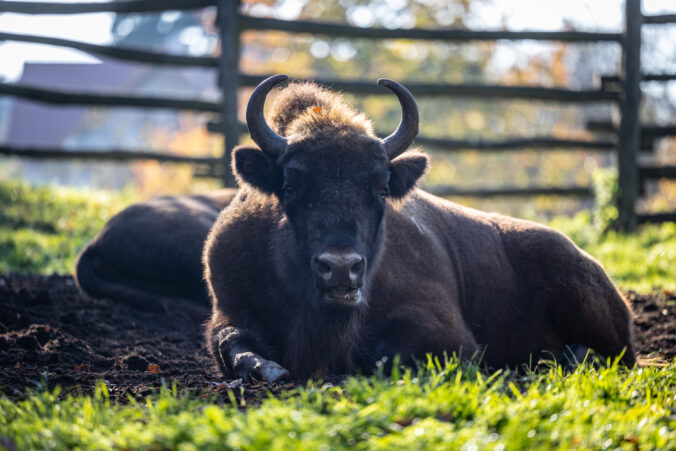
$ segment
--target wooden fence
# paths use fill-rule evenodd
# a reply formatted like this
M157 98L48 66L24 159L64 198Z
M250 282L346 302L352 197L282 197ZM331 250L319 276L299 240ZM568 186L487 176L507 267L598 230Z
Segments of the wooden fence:
M222 133L225 141L223 158L204 158L170 155L157 152L110 149L69 151L56 148L22 148L0 145L0 154L42 159L60 158L122 161L146 159L195 165L197 174L221 177L225 185L235 185L229 169L231 152L247 129L237 118L237 93L239 88L254 86L268 76L239 73L240 33L246 30L270 30L328 36L379 39L405 39L465 42L469 41L528 40L570 42L614 42L623 48L623 69L621 75L601 77L601 87L590 90L475 84L434 84L402 81L416 97L433 96L524 99L572 103L614 102L620 106L621 118L618 128L611 123L589 123L590 130L614 133L616 138L609 140L569 140L546 136L497 140L467 140L441 139L419 136L415 142L448 151L476 150L501 151L529 148L548 149L583 149L602 152L617 151L621 197L619 203L621 226L632 231L638 223L671 220L676 220L676 213L636 215L635 204L644 180L667 177L676 179L676 167L638 167L637 158L640 149L650 149L658 137L676 135L676 127L642 127L638 119L641 81L676 81L676 74L640 74L641 26L646 25L676 23L676 15L643 16L639 0L626 0L625 29L622 33L606 33L571 31L481 31L446 29L396 29L362 28L332 23L282 20L252 17L241 14L238 0L122 0L108 3L52 3L0 1L0 11L27 14L76 14L97 12L136 13L195 9L216 6L218 10L217 20L222 50L220 57L202 57L175 55L115 46L98 45L64 39L0 32L0 40L36 43L67 47L126 61L178 67L206 67L218 70L222 96L220 102L161 97L93 94L0 83L0 94L49 104L176 109L220 113L220 119L209 123L209 131ZM438 185L430 190L441 195L474 196L522 196L539 195L590 196L590 186L538 186L526 188L512 188L463 190ZM314 80L345 92L374 95L389 95L389 91L381 89L371 81Z

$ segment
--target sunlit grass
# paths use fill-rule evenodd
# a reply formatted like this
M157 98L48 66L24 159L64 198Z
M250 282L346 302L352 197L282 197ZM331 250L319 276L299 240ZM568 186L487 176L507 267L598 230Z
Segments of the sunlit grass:
M266 399L248 408L235 399L233 392L224 403L196 393L178 394L176 388L166 389L142 402L110 403L104 383L100 385L94 396L62 396L59 390L36 392L19 402L0 397L0 440L0 446L10 444L19 449L256 449L483 449L673 449L676 445L676 361L665 368L628 369L612 364L608 367L581 366L573 373L565 374L556 366L517 375L506 371L489 374L472 365L452 359L445 364L428 362L426 369L395 372L392 376L352 377L340 385L309 383L306 387L285 392L279 397Z
M135 197L131 191L113 192L98 190L81 190L59 187L33 187L17 181L0 183L0 262L0 272L18 271L48 274L53 272L66 273L72 272L75 257L80 249L102 228L106 221L125 206L133 202Z

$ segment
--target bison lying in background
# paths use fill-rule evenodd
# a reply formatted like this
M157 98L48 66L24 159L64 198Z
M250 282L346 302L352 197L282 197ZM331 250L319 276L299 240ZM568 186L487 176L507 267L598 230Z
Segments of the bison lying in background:
M264 81L255 89L248 104L247 123L252 138L259 148L241 147L234 150L233 169L242 188L229 206L221 213L210 232L204 250L205 275L214 307L207 331L208 346L223 372L233 371L239 377L256 376L272 381L288 376L305 377L372 368L377 358L399 355L404 359L460 350L465 357L484 350L484 362L492 366L516 365L543 354L559 355L566 345L586 345L606 356L622 355L626 365L635 364L630 325L631 309L609 279L601 265L557 231L539 224L465 208L414 188L429 163L426 155L407 150L418 132L418 110L410 91L390 80L378 80L397 95L404 114L397 131L382 141L375 136L369 119L344 104L340 96L310 84L293 84L281 92L271 112L274 131L264 122L263 105L269 90L288 77L279 74Z
M233 189L222 189L206 195L171 197L161 197L128 207L111 219L97 236L80 252L76 264L76 281L80 289L92 297L109 298L128 303L147 310L156 310L162 307L167 298L184 298L208 304L208 295L202 277L201 253L208 233L219 213L238 192Z
M247 126L257 147L240 147L234 151L233 168L242 189L224 190L208 196L161 198L130 207L113 218L79 257L75 274L80 287L90 295L124 300L145 307L157 306L168 296L206 299L200 253L213 310L206 333L208 347L224 373L275 381L287 376L303 377L372 369L379 358L400 354L405 363L425 355L461 352L464 357L483 351L484 362L492 366L517 365L542 356L560 355L566 345L587 346L606 356L620 356L627 365L635 364L630 325L632 312L599 263L558 232L538 224L466 208L431 195L414 187L429 163L425 154L407 150L418 132L418 110L412 95L400 84L385 79L378 82L396 93L404 114L398 129L384 140L376 138L370 121L343 103L341 96L311 84L292 84L280 93L271 113L274 132L263 118L263 105L269 90L288 77L279 75L267 79L254 90L247 109Z

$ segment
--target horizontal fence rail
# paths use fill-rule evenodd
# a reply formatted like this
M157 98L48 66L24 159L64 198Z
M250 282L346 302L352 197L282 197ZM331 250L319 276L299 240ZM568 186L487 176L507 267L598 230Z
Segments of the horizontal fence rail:
M356 38L385 39L400 39L462 41L511 40L530 40L576 42L597 42L601 41L622 42L623 38L621 33L606 33L575 31L550 32L544 31L479 31L442 28L436 29L423 29L419 28L403 29L370 28L356 27L339 23L308 21L290 21L266 18L262 18L240 15L239 21L241 30L265 30Z
M651 146L655 139L672 136L676 136L676 125L658 125L642 124L640 128L641 138L642 144L647 143ZM603 133L617 133L618 131L614 124L610 121L588 121L585 126L589 131Z
M672 81L676 80L676 74L670 73L663 74L641 74L641 82L665 82ZM616 75L605 75L601 77L601 83L603 87L609 84L617 84L622 81L620 77Z
M464 197L514 197L537 196L542 195L555 196L590 197L594 194L592 188L584 186L564 187L513 187L491 188L469 189L443 185L425 187L426 190L433 194L441 196Z
M637 217L638 224L658 223L665 222L676 222L676 212L669 212L667 213L650 213L638 214Z
M456 140L441 138L433 138L422 136L418 136L415 140L414 144L434 147L449 151L462 151L466 150L489 151L510 151L536 148L540 150L579 149L583 149L589 151L611 151L615 149L617 145L614 141L604 141L600 140L596 141L565 139L560 139L552 137L510 138L499 140L470 139L462 140Z
M574 31L553 32L539 31L480 31L445 29L393 29L365 28L335 23L304 21L288 21L239 15L239 25L241 30L272 30L299 33L321 34L345 37L357 37L379 39L411 39L461 41L484 40L533 40L579 42L592 42L605 41L622 42L622 33L609 33ZM123 0L111 2L65 3L11 1L0 1L0 12L8 12L28 14L68 14L106 12L126 13L155 12L170 10L198 9L216 5L217 0Z
M663 126L649 125L641 126L642 134L643 135L650 138L658 138L670 136L676 136L676 125L667 125Z
M472 97L481 98L517 98L535 100L546 100L560 102L583 103L613 101L619 101L619 93L597 90L572 90L561 88L550 88L523 86L514 86L479 84L438 84L402 81L402 83L417 97L434 96ZM353 81L322 79L312 79L294 78L293 81L305 82L310 81L349 93L376 95L391 95L391 91L376 84L376 81ZM240 85L254 87L270 75L254 75L240 74Z
M121 161L144 160L153 160L161 162L196 164L220 164L221 158L205 157L195 157L176 155L154 151L105 149L99 150L68 150L61 148L46 148L0 145L0 155L11 156L19 156L23 158L38 159L74 159L104 161Z
M216 5L216 0L122 0L120 1L94 2L64 3L13 1L0 1L0 13L5 12L28 14L70 14L107 12L124 13L159 12L173 10L180 10L199 9Z
M676 179L676 166L650 166L644 165L638 167L639 189L639 194L642 196L647 193L646 182L649 180Z
M524 149L535 148L539 150L580 149L591 151L607 152L615 149L617 145L615 141L607 140L586 140L564 139L552 137L534 137L530 138L510 137L499 140L475 139L466 139L460 140L443 138L427 137L423 135L418 135L413 144L433 147L437 149L451 152L468 151L484 151L488 152L513 151L520 151ZM207 122L207 131L214 133L220 133L223 129L222 123L218 121ZM243 135L249 133L246 124L240 122L238 132ZM377 136L386 136L390 133L383 131L376 131Z
M179 66L185 66L218 67L219 59L215 57L178 55L168 54L123 47L115 46L92 44L84 42L65 39L30 35L0 32L0 41L11 41L42 44L72 48L94 54L128 61L132 61L146 63Z
M110 106L121 107L134 107L168 109L189 110L212 112L221 112L220 103L207 101L175 98L140 96L106 95L70 92L4 83L0 83L0 95L12 96L45 103L64 105Z
M658 125L642 124L641 129L643 134L650 137L655 137L676 136L676 125ZM591 120L586 123L586 128L591 131L606 133L617 133L617 129L611 121L601 121Z
M639 176L643 179L661 179L663 178L676 179L676 166L641 166L638 168L639 172Z
M644 24L652 25L653 24L672 24L676 23L676 14L665 14L663 15L644 15L643 20Z
M45 103L68 105L106 106L181 109L212 112L221 112L221 103L198 100L149 96L104 95L63 91L15 84L0 83L0 95L12 96ZM414 94L421 97L445 95L459 97L467 96L472 97L517 98L536 100L551 100L561 102L595 102L619 99L616 93L601 91L574 91L562 89L529 87L518 87L487 85L456 85L408 83L406 85ZM331 86L347 92L374 95L387 95L391 93L372 82L317 80L320 84ZM263 80L263 76L245 76L241 78L244 86L254 86L259 83L254 80Z

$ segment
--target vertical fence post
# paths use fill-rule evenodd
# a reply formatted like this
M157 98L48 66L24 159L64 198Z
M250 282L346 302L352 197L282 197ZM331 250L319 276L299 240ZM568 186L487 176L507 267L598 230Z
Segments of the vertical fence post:
M219 72L222 95L222 130L224 137L223 172L223 186L235 187L236 183L230 167L232 151L239 143L239 131L237 115L237 110L239 79L239 28L238 24L239 6L239 0L218 0L218 25L221 43L221 52Z
M638 176L637 159L640 142L641 127L639 113L641 75L640 71L641 29L643 18L641 11L641 0L625 0L625 29L623 45L623 68L621 102L620 101L621 118L619 132L618 163L620 196L618 208L621 228L626 231L634 231L637 225L635 206L638 193Z

